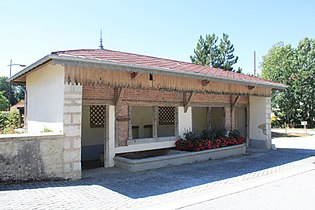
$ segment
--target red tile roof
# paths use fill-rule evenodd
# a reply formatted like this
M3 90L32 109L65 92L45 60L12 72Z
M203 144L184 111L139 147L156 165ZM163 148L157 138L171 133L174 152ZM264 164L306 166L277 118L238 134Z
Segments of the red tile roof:
M136 54L123 52L109 50L93 49L82 49L80 50L71 50L52 52L52 54L62 56L68 56L87 59L91 59L112 62L120 64L125 64L135 66L147 67L154 68L160 68L164 69L181 71L184 73L197 73L202 75L207 76L237 81L247 82L251 82L263 85L272 86L284 86L278 83L247 75L223 70L218 68L214 68L207 66L198 65L186 62L178 61L174 60Z

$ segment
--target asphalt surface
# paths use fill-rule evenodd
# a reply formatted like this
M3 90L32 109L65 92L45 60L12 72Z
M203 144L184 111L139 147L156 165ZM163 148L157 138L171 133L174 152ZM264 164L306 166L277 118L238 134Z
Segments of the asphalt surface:
M237 193L231 194L215 199L191 205L180 209L186 210L205 209L223 209L227 210L242 209L257 209L266 210L270 209L285 210L313 210L315 206L315 183L314 179L315 175L315 170L314 170L299 174L283 179L272 182L261 186L248 189Z

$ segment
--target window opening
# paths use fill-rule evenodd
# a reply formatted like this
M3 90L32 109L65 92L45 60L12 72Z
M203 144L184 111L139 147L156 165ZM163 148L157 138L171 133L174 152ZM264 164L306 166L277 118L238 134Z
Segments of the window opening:
M93 128L97 128L104 127L105 123L105 111L106 109L104 105L91 105L90 108L90 127Z

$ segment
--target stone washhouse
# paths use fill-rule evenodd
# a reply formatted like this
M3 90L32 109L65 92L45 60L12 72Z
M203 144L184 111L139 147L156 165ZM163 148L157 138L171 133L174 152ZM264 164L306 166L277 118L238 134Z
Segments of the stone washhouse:
M2 165L0 180L20 180L57 178L68 179L81 179L82 167L87 162L102 159L104 168L115 166L114 155L142 151L154 150L174 147L176 140L188 130L199 131L207 128L230 129L239 129L246 140L244 147L252 147L266 149L271 149L271 134L270 125L271 117L270 97L272 89L285 89L284 85L254 77L210 67L172 60L109 50L95 49L84 49L53 52L34 63L15 75L9 80L13 84L22 84L26 86L25 111L25 123L27 134L18 136L4 137L0 138L1 157L8 162Z

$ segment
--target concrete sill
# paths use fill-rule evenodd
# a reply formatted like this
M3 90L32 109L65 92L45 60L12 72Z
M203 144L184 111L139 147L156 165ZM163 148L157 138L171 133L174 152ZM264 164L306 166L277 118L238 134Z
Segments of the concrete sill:
M245 154L246 150L246 144L241 144L239 145L231 146L215 149L207 150L196 152L190 152L184 151L170 150L169 153L161 156L137 159L131 159L123 157L117 156L114 157L115 166L126 170L135 172L136 171L141 171L165 167L171 165L179 165L210 160L223 158L243 154Z
M26 141L31 140L35 140L52 139L65 137L63 133L47 132L48 133L29 134L1 134L0 137L0 141L8 141L17 140Z

